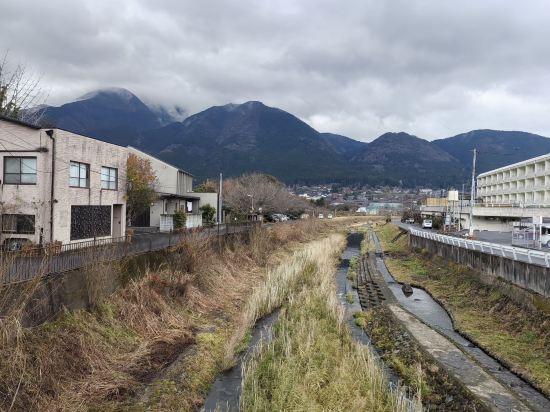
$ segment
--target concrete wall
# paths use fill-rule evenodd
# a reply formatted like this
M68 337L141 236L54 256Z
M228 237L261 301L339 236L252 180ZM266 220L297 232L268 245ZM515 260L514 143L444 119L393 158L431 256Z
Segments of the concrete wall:
M167 249L134 256L119 261L106 264L93 264L88 268L84 268L60 274L40 278L32 281L16 283L5 287L2 292L4 298L0 307L0 318L10 310L10 303L16 302L27 293L32 294L23 311L24 315L23 322L24 326L34 326L52 320L64 309L75 310L88 308L125 285L132 279L139 279L145 274L159 270L181 270L182 261L186 260L186 248L176 251ZM210 246L214 252L223 251L226 243L237 241L249 241L248 232L223 236L219 238L220 242L212 242Z
M54 197L54 228L53 239L65 243L70 243L71 205L106 205L111 206L115 204L122 205L121 235L125 235L126 213L126 204L125 197L127 150L125 147L119 146L65 131L56 129L54 135L56 142L56 167ZM84 188L69 187L69 165L72 160L90 164L89 188ZM101 189L101 168L104 166L118 169L118 181L117 190ZM111 210L111 219L113 215Z
M160 193L183 195L192 191L193 181L193 177L187 173L185 173L178 168L153 156L132 147L128 147L128 152L144 159L149 160L157 178L156 191Z
M1 243L8 238L24 238L39 244L41 238L45 243L51 240L70 243L71 205L110 205L116 204L121 205L121 236L125 233L126 214L125 185L127 152L126 148L58 129L54 129L55 149L55 156L53 218L53 234L50 229L51 213L51 188L53 149L53 141L46 133L46 129L37 129L0 119L0 169L2 173L0 188L1 214L22 214L35 215L35 233L26 235L2 234ZM36 184L4 184L4 157L33 157L37 158L36 171ZM70 161L84 162L90 165L89 188L71 188L69 184ZM101 166L116 168L118 172L118 190L101 189Z
M485 274L503 279L517 286L537 293L546 297L550 297L550 269L545 267L525 262L518 261L500 256L491 255L477 251L466 249L424 238L411 235L409 243L411 248L416 248L425 249L434 254L470 267Z

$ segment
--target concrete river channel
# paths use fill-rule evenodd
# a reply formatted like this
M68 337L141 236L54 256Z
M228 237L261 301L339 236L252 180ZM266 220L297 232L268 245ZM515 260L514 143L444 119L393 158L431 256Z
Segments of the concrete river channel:
M550 411L550 400L535 388L512 372L480 348L456 332L451 318L445 309L426 292L420 288L412 287L412 293L405 294L401 284L396 281L386 267L378 238L373 232L368 231L369 241L374 242L376 251L374 261L376 273L383 280L382 291L376 289L376 296L381 303L386 300L399 306L407 313L413 316L423 324L452 342L472 363L471 372L469 363L464 361L464 357L447 357L445 362L450 362L450 372L459 378L476 374L474 370L480 368L509 392L504 396L498 393L480 394L491 409L501 411L515 411L528 410L544 412ZM240 355L235 366L217 377L210 391L203 407L203 411L238 411L241 391L243 362L261 342L268 342L273 338L271 328L278 318L279 309L259 320L252 331L252 338L246 351ZM346 321L355 340L370 347L375 354L380 359L368 336L363 329L356 325L353 316L356 311L368 309L362 303L365 299L361 290L353 288L351 282L347 277L350 262L353 257L360 258L360 246L364 235L360 233L351 233L347 239L347 245L342 255L340 264L336 273L337 294L340 302L346 311ZM380 364L385 369L392 387L396 386L399 380L398 376L380 360ZM346 297L351 292L354 296L353 303L349 303ZM467 387L469 382L463 382Z

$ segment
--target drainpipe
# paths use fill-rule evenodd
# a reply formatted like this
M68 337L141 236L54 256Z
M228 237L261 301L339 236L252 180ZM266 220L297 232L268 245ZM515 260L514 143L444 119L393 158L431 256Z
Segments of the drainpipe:
M53 243L54 239L53 235L54 221L54 195L55 173L55 168L56 146L56 142L54 136L54 130L50 129L45 132L52 140L52 150L51 173L51 180L50 203L50 243Z

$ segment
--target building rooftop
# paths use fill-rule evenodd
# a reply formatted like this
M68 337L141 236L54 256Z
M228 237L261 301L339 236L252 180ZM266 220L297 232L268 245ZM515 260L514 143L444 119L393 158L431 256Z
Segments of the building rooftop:
M137 151L146 155L158 161L163 163L168 166L172 167L192 177L196 177L194 175L180 168L161 159L156 156L155 156L150 153L146 152L142 150L129 145L130 146L127 146L129 149Z
M41 129L41 127L35 124L23 121L24 120L15 119L0 114L0 120L2 120L16 124L30 128L37 130Z

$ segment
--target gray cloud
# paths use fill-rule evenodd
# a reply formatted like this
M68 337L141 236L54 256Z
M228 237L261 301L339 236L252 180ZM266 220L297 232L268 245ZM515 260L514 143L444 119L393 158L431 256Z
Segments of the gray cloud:
M0 50L9 49L11 58L25 63L43 75L43 85L50 89L49 104L60 104L96 88L112 86L126 87L148 102L184 106L191 114L217 104L255 100L290 111L320 130L339 133L363 140L370 140L387 131L403 130L428 139L443 137L477 128L524 130L550 136L550 49L547 45L550 29L547 23L550 7L545 0L520 2L498 0L449 2L437 0L350 0L346 1L308 0L246 1L182 0L62 0L17 2L8 0L0 12Z

